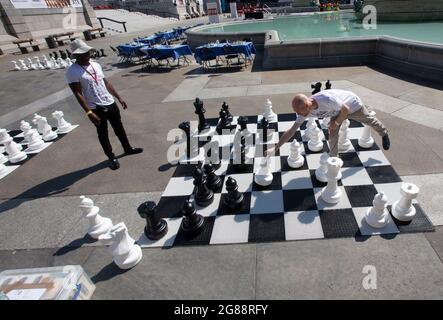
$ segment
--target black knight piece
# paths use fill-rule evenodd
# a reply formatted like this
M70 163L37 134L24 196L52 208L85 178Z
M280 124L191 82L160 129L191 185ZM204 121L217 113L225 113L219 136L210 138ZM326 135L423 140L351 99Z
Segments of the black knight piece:
M208 163L204 165L203 170L207 177L206 184L208 188L215 192L221 188L222 182L221 178L216 174L214 168L211 163Z
M327 90L331 89L332 85L330 81L331 80L327 80L327 81L325 85L325 89Z
M203 101L201 100L197 97L193 103L195 108L195 114L197 114L199 119L198 130L200 132L201 132L210 128L210 127L205 118L205 115L204 115L206 111L203 105Z
M315 90L312 91L312 95L313 95L321 91L322 83L320 82L315 83L317 84L311 84L311 88Z
M148 201L143 203L139 206L137 210L140 216L146 219L146 225L144 229L144 232L147 238L153 240L157 240L163 237L167 233L168 229L167 222L163 219L159 219L156 215L156 203L152 201Z
M230 177L229 176L226 182L226 186L227 194L224 199L224 204L228 207L233 210L238 209L242 207L244 198L242 193L238 191L238 187L237 182L234 178Z
M193 176L194 180L193 183L195 187L195 191L194 198L198 206L205 207L212 203L214 199L214 194L212 190L208 188L206 184L207 178L206 176L200 168L196 166L193 172Z
M191 234L196 234L202 231L204 227L204 219L201 215L197 214L196 210L191 200L186 200L182 208L183 220L181 225L181 229L186 233Z
M230 122L228 123L231 123L233 119L233 117L229 110L229 105L225 102L223 102L222 106L222 110L224 110L226 112L228 121Z

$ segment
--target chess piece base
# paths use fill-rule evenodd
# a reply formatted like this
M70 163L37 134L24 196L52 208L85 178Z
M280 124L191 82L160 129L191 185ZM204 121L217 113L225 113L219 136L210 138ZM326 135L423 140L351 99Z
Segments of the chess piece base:
M311 139L308 143L308 149L313 152L318 152L322 150L324 146L322 141L321 141L317 143L313 143Z
M273 174L265 175L256 174L254 178L254 182L259 185L262 186L267 186L271 184L273 180Z
M327 174L327 170L326 172L321 170L319 170L319 167L316 171L315 169L315 176L317 180L321 182L326 183L328 182ZM341 176L340 177L341 179Z
M370 139L361 139L363 138L358 139L358 144L360 147L368 149L372 147L374 143L374 140L371 136Z
M45 145L44 141L40 140L38 143L30 144L28 144L27 149L24 151L29 152L35 152L40 151L44 149Z
M72 131L73 127L72 125L64 127L59 127L56 131L56 133L60 134L64 134L69 132Z
M21 151L13 155L8 157L9 162L13 163L17 163L22 161L26 159L27 158L27 154L25 152Z
M340 188L337 188L335 192L333 193L329 192L329 189L328 191L326 186L322 190L321 197L324 201L331 204L335 204L339 202L342 194L342 192Z
M240 209L242 207L244 198L243 194L240 194L240 197L232 201L229 201L227 196L224 202L226 206L232 210Z
M183 219L182 225L181 227L183 231L187 233L192 235L196 235L202 231L203 229L204 223L204 219L201 215L197 214L196 213L197 219L197 221L196 222L191 224L189 220L187 219Z
M158 225L153 228L150 230L147 229L147 225L144 229L144 233L148 239L153 240L157 240L162 238L166 234L168 230L168 226L166 221L164 219L160 219Z
M388 221L389 214L386 208L384 211L384 214L380 217L378 217L374 214L372 212L373 208L369 208L366 212L365 217L366 222L372 227L377 228L382 228L386 226L388 224L389 220Z
M116 265L121 269L130 269L137 265L141 260L142 258L142 251L140 246L134 244L130 251L126 254L116 257L115 256L113 260Z
M411 204L410 208L405 209L400 207L399 205L399 201L396 201L392 206L391 214L398 220L405 222L409 222L410 221L415 217L416 211L415 207Z
M289 157L288 156L287 162L289 167L294 168L299 168L303 166L305 160L303 156L301 156L296 159L292 159Z
M42 137L44 141L51 141L57 138L57 136L58 136L56 132L52 131L49 134L45 135Z
M210 191L207 196L208 197L203 198L199 198L195 197L194 199L197 205L201 207L205 207L209 205L213 202L214 198L214 194L211 189Z

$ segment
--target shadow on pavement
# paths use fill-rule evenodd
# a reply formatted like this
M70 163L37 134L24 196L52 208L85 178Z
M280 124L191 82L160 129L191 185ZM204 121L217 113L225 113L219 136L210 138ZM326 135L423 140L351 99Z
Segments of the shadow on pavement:
M54 256L62 256L81 247L85 244L90 244L98 241L89 236L89 234L86 234L83 238L79 238L72 241L68 244L63 247L59 248L53 255Z
M111 262L111 263L102 268L97 274L91 277L92 282L95 284L105 281L109 280L117 276L125 273L131 269L125 270L123 270L117 267L114 262Z

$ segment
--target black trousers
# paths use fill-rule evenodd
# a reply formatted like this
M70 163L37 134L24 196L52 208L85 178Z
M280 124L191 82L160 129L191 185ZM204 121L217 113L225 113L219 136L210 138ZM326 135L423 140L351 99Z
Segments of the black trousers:
M112 150L112 147L109 140L108 131L108 120L111 125L116 135L120 141L125 151L131 148L130 144L127 137L125 130L121 121L121 117L119 109L115 102L108 106L101 106L97 105L95 110L92 111L101 119L100 124L96 126L98 137L105 154L110 158L115 156Z

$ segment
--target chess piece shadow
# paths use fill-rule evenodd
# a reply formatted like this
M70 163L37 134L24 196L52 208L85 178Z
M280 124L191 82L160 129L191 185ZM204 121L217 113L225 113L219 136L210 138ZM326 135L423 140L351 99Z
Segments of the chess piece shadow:
M163 172L168 171L169 169L177 167L177 163L176 165L169 164L171 163L168 163L164 164L158 167L158 171Z
M91 281L95 284L105 281L109 280L117 276L125 273L132 269L122 269L118 268L116 264L113 262L111 262L100 270L98 273L91 277Z
M54 252L53 256L62 256L81 247L85 244L89 244L99 241L94 239L88 234L84 234L86 235L81 238L79 238L72 241L68 244L60 248L56 251Z

